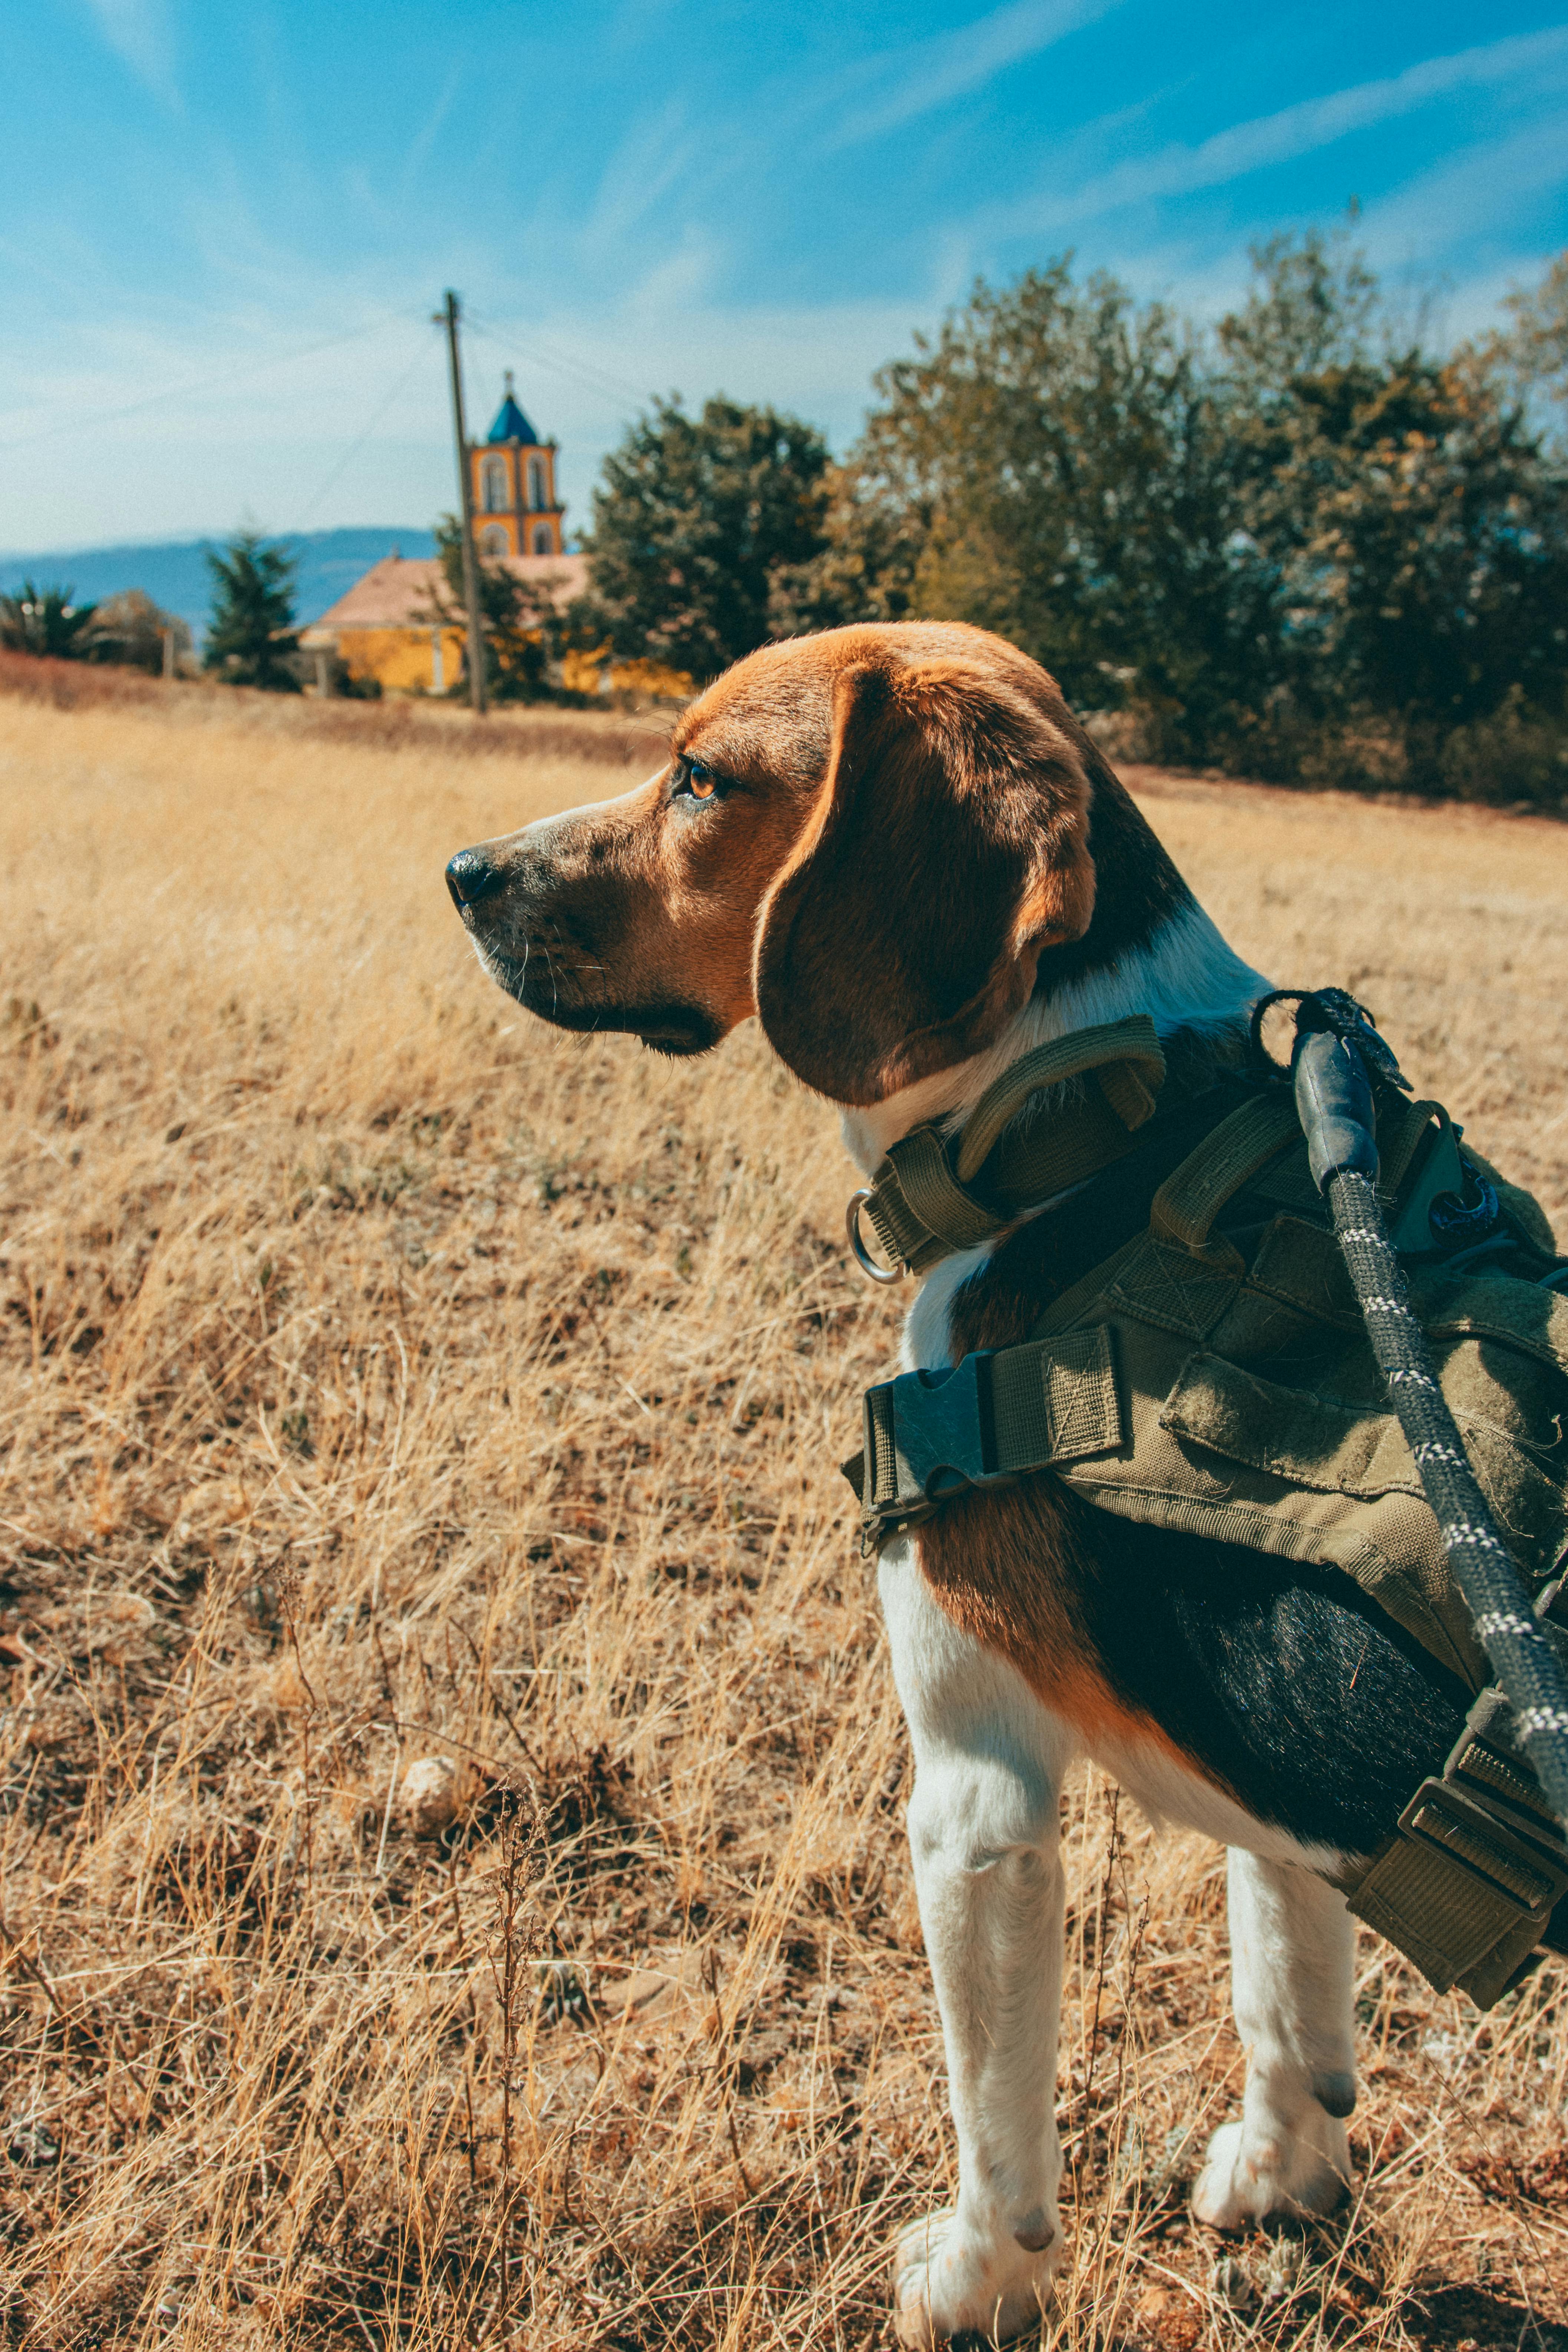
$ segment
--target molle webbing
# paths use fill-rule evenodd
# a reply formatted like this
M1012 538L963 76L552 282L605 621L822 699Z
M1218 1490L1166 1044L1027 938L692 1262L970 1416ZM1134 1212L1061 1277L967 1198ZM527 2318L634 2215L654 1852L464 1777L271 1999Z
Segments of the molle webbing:
M1072 1285L1042 1313L1031 1340L1013 1348L976 1351L952 1369L910 1373L865 1392L865 1449L842 1466L861 1501L863 1549L871 1549L898 1529L918 1524L964 1487L996 1487L1038 1470L1077 1471L1089 1481L1087 1499L1142 1517L1117 1466L1096 1459L1115 1454L1134 1437L1134 1426L1119 1401L1112 1331L1102 1322L1073 1329L1086 1313L1131 1308L1135 1327L1120 1339L1129 1371L1139 1362L1135 1335L1152 1324L1198 1340L1235 1297L1245 1268L1234 1246L1212 1232L1219 1213L1251 1183L1270 1183L1289 1146L1301 1157L1300 1128L1289 1096L1272 1090L1253 1095L1215 1122L1152 1193L1147 1233ZM948 1150L959 1169L990 1152L1008 1109L1034 1090L1027 1085L991 1089ZM1393 1186L1401 1184L1433 1119L1438 1106L1389 1101L1384 1136ZM1193 1522L1191 1499L1179 1495L1181 1464L1173 1462L1174 1481L1153 1507L1174 1525L1271 1549L1283 1530L1272 1528L1267 1544L1234 1508L1225 1528ZM1452 1647L1416 1609L1411 1625L1450 1669L1460 1663ZM1148 1399L1135 1372L1131 1394L1141 1424L1154 1391L1163 1400L1168 1378L1157 1372ZM1169 1436L1139 1428L1136 1454L1152 1463L1151 1444L1168 1451ZM1113 1032L1100 1030L1061 1043L1101 1051ZM931 1263L948 1252L945 1245L931 1244ZM1128 1129L1115 1159L1136 1140ZM1294 1200L1293 1181L1277 1184Z
M1197 1255L1205 1250L1215 1217L1238 1192L1261 1176L1289 1146L1300 1146L1301 1132L1293 1100L1279 1091L1255 1094L1215 1128L1158 1189L1151 1204L1150 1227L1156 1237ZM1377 1134L1383 1164L1378 1191L1386 1207L1393 1208L1415 1154L1436 1118L1446 1135L1449 1130L1447 1114L1436 1103L1388 1097ZM1271 1173L1258 1189L1294 1206L1315 1207L1317 1195L1304 1169L1304 1156L1299 1150L1285 1181Z
M945 1136L936 1121L920 1127L892 1147L875 1175L863 1207L889 1263L921 1274L953 1253L972 1248L1000 1234L1024 1212L1093 1175L1132 1150L1136 1131L1153 1115L1166 1065L1151 1019L1142 1015L1077 1033L1035 1049L1004 1073L983 1096L958 1131ZM1004 1133L1026 1104L1043 1090L1089 1076L1078 1099L1009 1134Z

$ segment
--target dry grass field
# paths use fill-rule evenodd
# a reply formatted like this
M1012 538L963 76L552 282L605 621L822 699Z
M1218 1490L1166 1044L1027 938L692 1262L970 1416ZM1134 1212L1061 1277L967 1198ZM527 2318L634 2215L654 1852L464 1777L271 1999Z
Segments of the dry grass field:
M900 1307L847 1271L838 1239L848 1172L832 1119L746 1034L696 1066L544 1032L482 980L445 898L441 864L457 846L636 779L628 731L511 723L481 760L464 727L191 692L109 703L0 699L0 2342L18 2346L677 2347L858 2347L886 2344L885 2245L948 2181L941 2053L902 1842L908 1754L838 1459L855 1442L858 1389L888 1365ZM1549 1967L1484 2020L1365 1941L1354 2197L1333 2225L1226 2245L1186 2219L1184 2195L1206 2133L1235 2108L1240 2058L1226 2009L1222 1856L1149 1830L1093 1775L1066 1792L1070 1956L1059 2094L1073 2258L1048 2336L1064 2352L1231 2346L1568 2351L1568 1978ZM1568 1208L1568 828L1138 776L1150 815L1235 943L1280 981L1345 982L1372 1003L1415 1077L1560 1215Z

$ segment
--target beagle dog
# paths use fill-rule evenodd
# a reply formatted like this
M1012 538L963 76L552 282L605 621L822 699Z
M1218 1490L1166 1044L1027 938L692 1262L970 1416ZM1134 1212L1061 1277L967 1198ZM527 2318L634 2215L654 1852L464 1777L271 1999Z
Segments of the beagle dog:
M909 1825L921 1921L941 2009L959 2163L957 2200L905 2235L894 2258L895 2323L903 2344L929 2347L967 2332L995 2342L1037 2323L1062 2253L1055 2109L1064 1909L1058 1795L1073 1758L1089 1755L1148 1811L1227 1845L1234 2010L1247 2063L1242 2114L1215 2132L1192 2196L1195 2214L1217 2227L1328 2210L1344 2191L1354 2083L1352 1918L1322 1873L1371 1852L1422 1774L1437 1770L1461 1728L1469 1695L1339 1573L1172 1533L1085 1507L1047 1475L1005 1491L967 1493L881 1551L879 1588L917 1769ZM847 628L766 647L738 663L681 714L666 768L640 788L458 854L447 874L484 968L526 1008L569 1030L629 1032L666 1055L703 1054L753 1014L784 1063L839 1110L847 1148L867 1176L916 1124L967 1111L997 1075L1038 1044L1147 1012L1171 1056L1233 1066L1265 980L1227 946L1045 670L995 636L966 626L912 623ZM932 1270L908 1312L901 1369L935 1368L1026 1338L1051 1291L1061 1216L1032 1219ZM1089 1266L1121 1244L1087 1208Z

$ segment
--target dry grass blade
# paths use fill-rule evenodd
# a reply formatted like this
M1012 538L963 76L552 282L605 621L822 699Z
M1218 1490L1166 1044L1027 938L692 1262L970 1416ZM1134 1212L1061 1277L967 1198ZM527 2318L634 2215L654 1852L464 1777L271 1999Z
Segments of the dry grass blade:
M579 743L519 729L481 763L438 718L279 713L196 690L178 709L152 690L119 702L2 702L0 1650L9 1682L0 1722L0 2334L14 2346L145 2345L852 2347L885 2342L884 2246L945 2185L950 2160L938 2037L902 1846L907 1750L838 1475L860 1385L886 1364L899 1310L847 1276L837 1243L845 1173L824 1116L747 1036L696 1068L546 1034L480 981L446 904L439 866L455 847L605 788ZM1545 1972L1484 2021L1368 1945L1360 1994L1368 2054L1352 2209L1331 2228L1226 2249L1184 2219L1184 2186L1239 2080L1224 1998L1223 1884L1212 1850L1152 1835L1093 1775L1068 1790L1069 1972L1060 2089L1075 2256L1054 2324L1061 2346L1557 2347L1568 2275L1567 2028L1562 1976ZM1561 1213L1568 1195L1566 835L1560 829L1146 780L1152 816L1236 942L1281 980L1338 981L1372 1003L1415 1076Z

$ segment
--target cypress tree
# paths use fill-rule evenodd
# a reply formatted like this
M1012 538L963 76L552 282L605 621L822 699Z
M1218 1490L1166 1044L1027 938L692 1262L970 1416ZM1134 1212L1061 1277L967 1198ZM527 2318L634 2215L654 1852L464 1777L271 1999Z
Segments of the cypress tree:
M286 692L301 691L288 659L298 651L293 597L295 562L281 546L266 544L258 531L241 531L222 551L208 551L206 561L215 583L210 623L203 655L203 667L232 683Z

